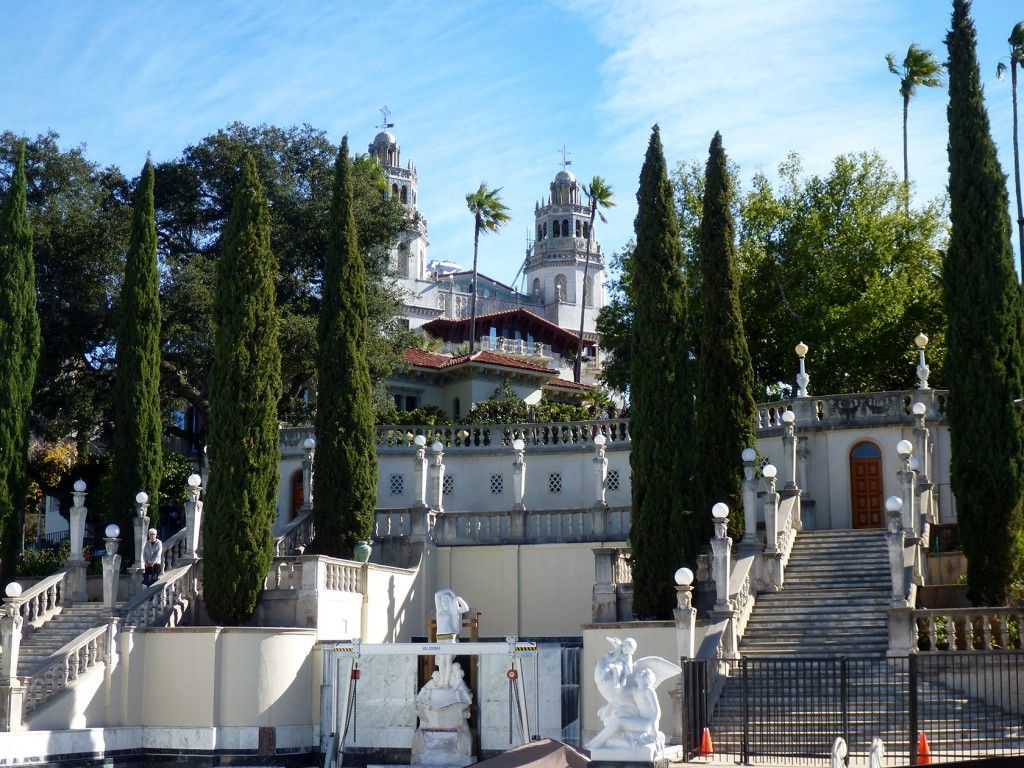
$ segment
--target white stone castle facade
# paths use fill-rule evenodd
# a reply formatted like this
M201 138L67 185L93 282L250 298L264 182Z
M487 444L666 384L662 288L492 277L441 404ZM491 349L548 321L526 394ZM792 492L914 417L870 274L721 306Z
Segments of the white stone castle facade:
M594 383L601 356L595 320L605 301L605 259L600 245L590 230L590 208L582 185L570 171L564 169L556 174L547 196L535 204L535 240L529 245L521 269L523 290L482 274L478 276L477 341L481 349L497 352L513 352L535 363L549 364L571 378L571 365L561 356L551 354L551 344L537 337L521 323L521 314L514 317L503 313L521 309L578 337L583 303L583 327L587 361L583 382ZM418 203L418 179L415 164L410 161L402 166L400 144L390 131L380 131L369 146L369 153L380 162L391 194L398 197L417 221L416 233L403 239L392 253L392 264L404 296L404 317L410 328L436 333L428 324L435 320L457 320L470 317L472 273L451 257L428 260L428 228Z

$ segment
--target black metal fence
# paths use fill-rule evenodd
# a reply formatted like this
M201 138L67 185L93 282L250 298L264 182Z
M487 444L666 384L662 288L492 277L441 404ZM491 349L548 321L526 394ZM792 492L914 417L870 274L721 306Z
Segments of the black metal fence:
M868 657L763 659L750 658L730 663L726 678L713 673L717 668L708 660L683 660L683 739L688 758L701 754L703 730L708 728L716 756L748 763L764 760L781 760L811 764L827 762L836 737L844 737L851 757L865 759L876 736L884 742L888 765L913 765L927 749L933 763L998 755L1024 755L1024 652L973 653L924 654L893 658Z

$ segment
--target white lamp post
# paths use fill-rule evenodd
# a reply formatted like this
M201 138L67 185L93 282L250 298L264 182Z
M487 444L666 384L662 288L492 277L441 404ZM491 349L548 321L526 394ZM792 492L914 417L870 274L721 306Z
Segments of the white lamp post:
M918 350L919 359L916 371L918 376L919 384L919 389L924 390L929 389L928 382L928 377L930 370L926 363L925 356L925 349L929 341L928 336L923 333L919 333L914 340Z
M808 397L808 392L809 377L806 372L805 365L805 358L810 348L802 341L795 346L795 351L799 359L799 371L796 378L797 388L797 397Z

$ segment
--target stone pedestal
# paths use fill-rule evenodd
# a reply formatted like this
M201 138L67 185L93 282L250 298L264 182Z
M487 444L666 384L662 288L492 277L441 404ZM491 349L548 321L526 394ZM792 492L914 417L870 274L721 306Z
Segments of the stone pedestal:
M410 761L412 765L447 766L463 767L476 762L476 757L472 755L472 739L467 723L472 697L467 686L460 680L454 682L454 687L439 687L440 673L435 673L431 680L421 689L416 698L416 706L419 723L413 738Z

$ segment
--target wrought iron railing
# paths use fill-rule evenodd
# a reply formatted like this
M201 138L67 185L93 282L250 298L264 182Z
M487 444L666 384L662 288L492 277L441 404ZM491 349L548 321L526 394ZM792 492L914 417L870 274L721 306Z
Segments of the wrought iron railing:
M709 675L713 670L708 660L683 660L682 689L683 743L687 759L700 753L704 727L712 734L715 757L724 763L734 758L745 764L760 761L827 763L835 738L843 737L855 762L866 761L875 737L883 740L888 765L917 764L925 742L934 763L1000 755L1024 755L1024 653L976 653L972 654L916 655L905 657L746 658L733 662L726 688L715 704L709 704Z

